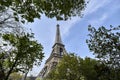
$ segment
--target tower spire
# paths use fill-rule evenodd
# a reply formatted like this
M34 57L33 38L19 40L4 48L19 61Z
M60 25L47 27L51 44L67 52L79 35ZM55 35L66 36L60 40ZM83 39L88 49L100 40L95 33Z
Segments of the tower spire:
M56 29L56 35L55 40L55 44L58 43L62 44L61 36L60 33L59 24L57 24Z
M56 29L56 33L55 42L52 48L52 51L48 59L47 59L44 67L39 74L38 77L45 78L51 70L55 68L56 66L60 61L63 56L64 55L68 53L66 52L64 44L62 44L60 33L59 25L57 23Z

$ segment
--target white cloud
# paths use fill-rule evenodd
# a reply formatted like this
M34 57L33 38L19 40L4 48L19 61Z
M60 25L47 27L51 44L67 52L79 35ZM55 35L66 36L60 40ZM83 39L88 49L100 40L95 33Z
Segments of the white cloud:
M109 16L107 14L103 14L99 21L103 21Z
M80 17L75 17L70 20L66 21L60 23L61 29L61 35L64 37L66 37L69 33L70 30L76 22L80 20Z
M100 8L103 7L109 3L111 2L108 0L99 0L101 1L97 0L90 0L90 1L86 8L84 12L83 12L85 16L82 17L84 18L86 16L90 14L91 14L96 11ZM60 23L61 28L62 30L61 29L62 33L63 38L64 37L67 37L65 36L69 35L70 30L73 26L73 25L82 19L83 18L78 17L75 17L70 20L63 22ZM107 14L105 14L97 21L95 20L96 21L91 21L92 23L95 22L97 25L98 21L99 21L103 22L107 17ZM64 35L64 36L63 36L63 35Z
M91 13L95 12L97 14L97 10L99 9L101 10L99 10L100 14L101 15L95 15L93 18L89 19L88 23L94 26L100 27L99 26L103 25L103 23L108 19L106 18L112 17L114 13L120 9L120 8L119 4L118 6L115 5L118 5L114 2L107 0L100 0L102 1L93 0L93 3L89 3L92 4L87 7L90 7L86 9L88 9L86 12L87 16L88 14L87 13L91 14ZM113 3L113 4L111 7L110 4ZM91 8L92 10L90 13ZM94 7L93 5L94 2ZM117 1L119 0L115 0ZM103 8L103 12L102 10Z
M103 24L104 21L108 18L108 14L104 14L99 17L88 21L88 23L94 26Z
M103 7L111 1L108 0L90 0L90 1L87 6L87 7L84 12L85 16L86 15L90 14L96 11L100 8Z

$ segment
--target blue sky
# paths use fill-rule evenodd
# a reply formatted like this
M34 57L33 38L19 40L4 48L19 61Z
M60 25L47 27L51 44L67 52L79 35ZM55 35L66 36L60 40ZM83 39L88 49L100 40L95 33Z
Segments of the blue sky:
M62 41L66 48L67 52L73 52L77 54L79 56L83 58L87 56L90 57L94 57L90 51L89 50L86 43L86 39L88 38L88 25L90 24L95 27L97 28L101 26L104 26L109 27L109 25L117 26L120 25L120 4L120 0L90 0L90 2L87 6L87 7L84 12L83 10L84 15L83 18L78 17L74 17L70 20L64 21L56 21L56 19L49 19L43 15L42 16L40 20L38 19L34 19L36 20L32 23L29 23L25 25L27 28L31 28L33 33L35 33L35 39L43 45L45 54L45 58L43 60L42 65L41 65L37 67L35 66L32 71L29 72L29 75L38 75L38 74L43 66L45 61L49 56L51 52L53 44L54 44L56 29L56 25L59 24L60 26Z

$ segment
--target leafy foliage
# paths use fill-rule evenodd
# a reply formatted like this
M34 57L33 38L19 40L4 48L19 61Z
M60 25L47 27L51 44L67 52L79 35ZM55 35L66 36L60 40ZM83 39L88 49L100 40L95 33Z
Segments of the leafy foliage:
M15 34L20 33L24 31L25 33L25 31L24 27L19 23L21 22L15 21L14 17L10 11L8 10L3 11L5 12L0 12L0 34L7 33L14 33Z
M79 62L79 58L73 54L68 55L64 56L62 60L58 65L56 69L49 75L48 75L50 79L51 76L51 80L52 79L56 80L54 79L61 80L63 79L67 80L71 80L69 79L74 80L72 79L79 80L81 76L81 75L79 67L80 66Z
M24 23L25 19L26 20L29 22L33 22L34 20L34 18L40 18L41 16L41 14L45 14L45 16L49 17L47 18L52 18L56 17L57 20L66 20L72 16L82 16L82 12L84 9L86 5L86 4L85 0L69 0L63 1L65 0L0 0L0 12L2 12L7 9L12 10L13 12L14 17L16 21L18 21L21 19L19 18L20 16L22 20L20 21Z
M63 80L61 79L66 80L97 80L97 74L95 69L95 65L98 64L98 61L94 60L95 59L87 58L83 59L79 57L74 54L67 54L69 55L64 55L63 59L61 61L55 69L54 69L48 74L47 79L54 80Z
M89 26L89 30L90 32L89 37L90 35L90 40L87 40L88 45L90 50L93 51L97 58L101 59L110 64L112 64L111 67L113 66L114 67L120 67L120 62L119 64L120 60L120 53L119 55L120 51L120 34L119 29L120 31L120 26L116 27L117 28L112 28L112 25L110 29L107 29L104 27L103 26L101 27L97 30L93 27Z
M18 80L22 79L22 75L20 73L16 72L12 73L10 76L10 80Z
M111 70L115 72L113 75L114 75L114 79L111 80L115 80L118 79L118 75L119 71L118 71L120 68L120 26L116 27L110 26L110 29L108 29L104 27L103 26L98 28L97 30L93 27L89 26L88 30L90 31L89 37L91 38L88 40L87 41L88 46L91 52L92 50L93 52L96 56L96 57L102 61L102 63L106 64Z
M86 57L85 59L81 59L80 62L80 66L81 72L85 79L83 80L98 80L97 73L95 69L95 65L101 64L97 61L97 60Z
M0 67L2 71L0 71L0 73L4 74L4 76L5 74L4 79L7 80L9 76L12 72L28 72L31 68L32 70L33 64L37 65L41 65L40 64L44 56L43 55L44 53L42 52L43 48L41 44L39 44L36 40L32 39L34 38L34 34L26 33L22 33L21 35L19 34L20 35L16 34L17 35L13 34L4 34L2 37L6 43L6 45L5 46L1 46L0 49L1 47L0 56Z
M40 78L36 78L36 80L42 80Z

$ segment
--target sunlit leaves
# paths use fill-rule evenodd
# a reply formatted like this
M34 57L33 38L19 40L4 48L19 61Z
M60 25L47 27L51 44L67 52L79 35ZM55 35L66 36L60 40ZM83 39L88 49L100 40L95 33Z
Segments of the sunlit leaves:
M22 75L18 72L15 72L11 74L10 77L11 80L18 80L22 79Z
M50 73L47 77L49 79L50 77L51 80L54 79L62 80L63 79L67 80L71 79L74 80L72 79L79 80L80 80L81 75L79 67L80 67L79 57L78 57L74 54L70 54L68 55L64 55L62 60L61 61L58 65L56 69Z
M98 61L94 59L88 58L83 59L78 56L77 56L74 54L67 54L69 55L64 55L60 63L58 63L57 67L50 72L47 77L47 79L52 80L57 80L55 79L60 80L97 80L97 74L94 68L94 66L98 64Z
M27 72L32 69L34 64L36 65L40 65L41 62L44 56L43 49L42 45L35 40L34 39L34 34L30 33L32 34L28 33L25 33L21 34L4 34L2 37L5 42L6 40L6 43L10 43L5 47L11 48L3 51L5 52L1 53L0 54L1 59L0 57L0 59L2 62L0 62L1 64L0 63L0 67L1 65L4 70L4 74L7 75L4 77L8 77L9 73L11 74L12 72L16 72L21 71L19 72L24 72L28 71Z

